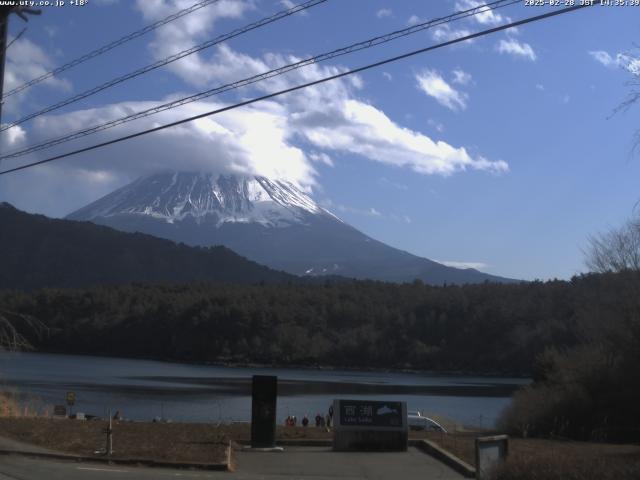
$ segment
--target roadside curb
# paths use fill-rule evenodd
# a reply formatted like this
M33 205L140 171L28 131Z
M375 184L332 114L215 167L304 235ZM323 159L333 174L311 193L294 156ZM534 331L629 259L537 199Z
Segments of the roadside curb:
M460 474L467 478L476 478L476 472L475 468L439 446L433 442L427 439L417 440L409 440L409 445L417 448L439 460L447 465Z
M334 444L331 439L278 439L276 442L277 446L302 447L330 447ZM235 440L239 445L246 446L250 445L250 442L245 440L239 441Z
M94 457L60 453L49 453L30 451L0 449L0 455L17 455L26 457L79 462L112 464L163 468L184 469L219 471L232 471L231 461L232 457L231 446L227 446L227 451L225 456L227 461L223 463L174 462L146 459L124 458L116 458Z

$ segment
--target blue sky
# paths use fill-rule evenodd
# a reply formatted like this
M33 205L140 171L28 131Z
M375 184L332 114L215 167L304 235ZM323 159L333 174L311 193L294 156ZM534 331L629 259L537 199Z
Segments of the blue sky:
M160 169L204 169L265 174L289 178L313 193L315 200L373 238L416 254L455 265L472 265L490 273L525 279L567 278L584 271L583 254L587 236L623 222L640 198L638 157L632 155L633 135L639 125L637 108L611 115L627 94L636 64L629 55L640 38L639 7L594 7L391 64L342 81L136 141L0 178L0 198L28 211L61 217L141 175ZM3 135L4 148L10 150L262 71L273 67L446 14L469 5L471 0L418 1L330 0L300 15L288 18L22 125ZM268 0L223 0L6 100L2 122L11 121L105 81L285 8L284 2ZM45 71L189 5L194 0L90 0L86 7L43 7L43 16L32 18L24 35L9 48L5 91ZM122 126L83 141L50 149L47 155L128 133L238 100L429 45L443 39L547 11L549 7L527 7L520 3L489 15L461 20L445 28L433 29L372 49L299 71L282 78ZM10 33L16 35L25 24L12 17ZM42 151L20 161L32 161L46 156ZM3 167L21 162L7 159Z

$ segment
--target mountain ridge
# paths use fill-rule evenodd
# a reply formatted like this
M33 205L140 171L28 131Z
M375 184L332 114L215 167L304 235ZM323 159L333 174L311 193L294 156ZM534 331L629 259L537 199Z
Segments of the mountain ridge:
M84 288L97 285L111 285L138 282L172 284L187 283L197 281L235 283L280 283L298 281L295 276L270 269L240 256L223 246L203 247L192 247L141 233L128 233L92 223L50 218L43 215L31 214L19 210L4 201L0 207L0 288L21 289L80 287Z
M291 183L259 177L182 172L164 172L139 179L68 215L68 219L90 221L128 232L138 231L194 246L224 245L243 256L269 267L296 275L335 275L352 278L399 282L408 282L418 279L434 285L447 283L510 282L514 280L488 274L472 269L458 269L394 248L370 237L344 222L331 212L319 206L311 197Z

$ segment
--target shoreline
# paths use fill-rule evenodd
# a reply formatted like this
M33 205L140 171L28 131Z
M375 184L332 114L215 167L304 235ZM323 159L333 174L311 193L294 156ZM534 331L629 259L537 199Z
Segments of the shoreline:
M101 353L84 353L49 350L33 350L6 353L48 354L55 355L81 357L91 357L107 359L135 360L184 365L247 369L282 369L316 371L320 372L324 371L333 372L337 371L371 373L384 373L418 375L433 377L470 377L493 378L521 380L531 380L531 375L522 373L516 374L512 372L486 372L470 371L426 370L410 368L390 368L319 365L282 364L278 363L271 364L251 363L228 361L219 361L214 362L206 361L201 362L176 359L163 359L141 356L120 356Z

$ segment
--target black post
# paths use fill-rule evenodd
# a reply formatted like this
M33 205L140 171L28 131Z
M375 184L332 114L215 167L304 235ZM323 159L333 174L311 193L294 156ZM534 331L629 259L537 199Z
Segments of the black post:
M252 379L252 407L251 430L251 448L275 448L276 418L277 392L277 376L263 376L255 375Z

